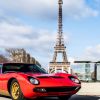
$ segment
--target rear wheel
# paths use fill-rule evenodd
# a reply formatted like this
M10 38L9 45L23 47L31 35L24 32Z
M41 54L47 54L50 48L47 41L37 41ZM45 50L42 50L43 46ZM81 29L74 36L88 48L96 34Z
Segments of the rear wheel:
M17 80L14 79L11 83L10 90L10 92L12 100L26 100L24 97L20 88L20 86Z
M59 99L62 100L70 100L68 99L72 96L60 96Z

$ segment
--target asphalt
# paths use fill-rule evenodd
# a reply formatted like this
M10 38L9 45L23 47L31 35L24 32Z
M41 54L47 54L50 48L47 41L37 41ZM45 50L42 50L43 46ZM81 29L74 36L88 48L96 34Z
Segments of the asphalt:
M72 96L69 100L100 100L100 96L87 96L83 95L85 96L81 95L76 95ZM58 98L54 97L50 98L50 97L46 98L39 99L41 100L60 100ZM11 98L4 97L0 97L0 100L11 100Z

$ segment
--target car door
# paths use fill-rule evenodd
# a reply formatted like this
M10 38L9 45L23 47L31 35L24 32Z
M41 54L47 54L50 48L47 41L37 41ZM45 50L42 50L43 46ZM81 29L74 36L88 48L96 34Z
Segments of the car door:
M3 65L0 64L0 73L1 71L0 76L0 94L4 95L9 96L9 94L7 90L9 89L7 89L7 85L8 79L7 81L9 74L7 73L3 73Z
M0 64L0 95L2 91L2 66L4 65Z

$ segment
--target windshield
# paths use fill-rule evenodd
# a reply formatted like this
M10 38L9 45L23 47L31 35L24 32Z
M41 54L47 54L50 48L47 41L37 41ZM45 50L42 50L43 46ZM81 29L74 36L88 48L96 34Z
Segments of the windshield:
M13 63L9 64L4 64L3 69L3 73L10 72L14 72L12 71L18 72L20 72L29 73L27 72L31 73L29 72L34 73L41 73L46 74L46 71L44 70L39 66L35 64L22 64L18 63L20 64L16 63Z

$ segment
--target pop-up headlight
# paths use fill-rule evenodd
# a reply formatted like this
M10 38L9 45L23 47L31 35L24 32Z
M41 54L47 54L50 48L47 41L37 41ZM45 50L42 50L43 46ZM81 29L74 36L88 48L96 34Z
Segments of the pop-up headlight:
M32 77L28 77L29 82L34 85L39 85L40 82L38 82L40 81Z
M80 84L80 81L76 78L72 76L69 76L70 80L74 82L75 83Z

